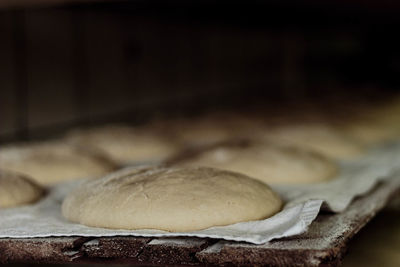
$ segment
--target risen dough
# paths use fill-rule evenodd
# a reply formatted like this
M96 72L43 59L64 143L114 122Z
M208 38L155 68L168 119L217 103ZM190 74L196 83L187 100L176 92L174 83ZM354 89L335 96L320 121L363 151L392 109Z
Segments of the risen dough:
M217 126L212 124L202 123L196 123L192 124L188 123L178 128L177 133L179 140L186 144L190 146L200 146L212 144L220 142L228 139L231 137L229 129L221 125Z
M209 119L209 117L195 118L177 118L153 122L154 128L158 129L162 132L166 132L172 137L179 143L185 146L193 147L207 145L217 143L230 138L232 131L230 131L224 123L218 123L213 119Z
M112 162L91 150L83 149L60 142L43 142L39 143L9 146L0 148L0 168L4 168L28 175L41 184L46 185L51 185L63 181L81 178L89 178L101 176L115 169L115 165Z
M365 151L363 145L355 139L342 133L334 128L324 124L312 123L307 124L296 124L281 126L273 128L269 131L267 131L263 134L266 139L272 142L282 143L286 145L292 145L306 148L314 150L320 153L335 159L351 159L362 155Z
M231 111L232 112L223 112L213 112L192 118L188 118L172 119L161 121L154 123L164 132L168 132L180 142L189 147L196 147L213 144L232 139L240 138L248 135L261 128L262 120L252 114L243 114Z
M15 173L8 171L0 170L0 208L6 208L18 206L35 202L43 195L44 190L38 185L32 181L27 177L20 174Z
M87 181L67 196L62 205L62 214L69 220L90 226L125 229L157 229L176 232L185 231L193 231L214 226L228 225L239 222L263 219L271 216L280 210L282 203L280 199L267 185L241 174L209 168L170 168L154 167L123 170L97 180Z
M83 130L75 130L68 135L68 139L83 146L90 146L101 150L117 162L123 165L133 163L153 162L165 159L177 151L177 147L175 143L161 135L152 131L152 129L137 129L133 127L120 125L111 125L107 126Z
M313 183L326 181L333 178L337 172L337 166L333 161L316 152L300 148L284 146L279 146L262 143L257 143L250 145L231 145L219 146L199 152L198 154L187 157L181 157L184 159L175 163L180 166L204 166L218 168L242 173L266 183L279 184Z
M359 120L361 121L355 121L344 126L344 130L351 136L359 140L363 143L367 145L375 145L383 143L390 140L394 139L400 135L400 131L397 130L392 127L389 127L379 122L367 121Z
M400 97L398 96L379 105L361 109L355 118L345 122L343 127L350 135L368 145L373 145L396 139L400 137Z

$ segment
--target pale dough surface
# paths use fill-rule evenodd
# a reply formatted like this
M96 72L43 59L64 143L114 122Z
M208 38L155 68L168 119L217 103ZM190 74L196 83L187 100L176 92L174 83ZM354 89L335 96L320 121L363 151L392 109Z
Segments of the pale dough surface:
M154 128L156 128L163 132L166 132L178 142L184 146L194 147L212 144L217 143L230 138L231 136L231 132L224 123L217 123L215 119L211 119L208 117L198 117L194 118L177 118L153 122Z
M64 181L83 178L92 178L102 176L115 169L115 165L110 161L95 153L61 142L52 142L46 142L26 144L12 145L0 148L0 168L4 168L10 170L25 174L31 177L40 184L45 185L52 185Z
M365 153L365 148L359 141L344 134L334 128L324 124L314 123L316 124L294 124L281 126L272 128L264 133L263 136L267 141L302 147L316 151L322 154L335 159L350 159L358 157Z
M217 168L242 173L268 184L291 184L314 183L326 181L334 178L337 171L337 165L330 159L316 152L300 148L285 146L280 146L263 143L259 143L248 146L221 146L206 150L192 157L186 158L180 162L176 162L178 166L204 166Z
M350 135L368 145L375 145L396 139L400 137L400 95L379 105L365 108L360 110L355 119L345 122L343 127Z
M229 139L231 136L228 129L223 126L217 126L213 124L203 123L191 124L189 123L181 127L179 131L177 131L179 140L186 144L190 146L200 146L212 144L220 142Z
M236 112L221 112L213 112L192 118L178 118L166 120L158 122L158 127L169 133L177 139L178 141L186 146L193 147L199 147L218 143L232 139L240 138L251 134L256 130L261 129L262 124L260 119L250 115L241 114Z
M394 139L400 137L400 132L392 127L388 127L380 123L375 122L371 121L359 120L360 121L355 121L344 126L343 129L350 135L356 139L361 141L364 145L377 145Z
M175 232L199 230L215 226L227 225L239 222L264 219L273 215L281 209L282 201L267 185L241 174L209 168L173 168L151 167L123 170L107 176L102 179L88 181L81 185L67 196L62 205L62 214L69 220L90 226L120 229L157 229Z
M67 139L83 146L91 146L101 150L121 165L127 165L133 163L139 163L152 162L162 160L170 156L176 152L178 148L176 144L167 138L163 137L160 133L153 133L152 129L141 129L123 125L109 125L107 126L82 130L76 130L69 133Z
M9 171L4 170L0 170L0 208L8 208L33 203L40 199L44 192L44 190L38 185L32 181L29 177Z

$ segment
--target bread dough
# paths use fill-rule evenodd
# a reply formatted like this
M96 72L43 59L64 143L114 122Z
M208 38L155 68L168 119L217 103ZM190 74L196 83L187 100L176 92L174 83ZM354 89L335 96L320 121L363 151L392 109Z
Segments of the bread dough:
M163 132L167 132L181 144L184 146L194 147L207 145L217 143L228 139L232 136L231 133L233 132L228 129L226 125L220 122L217 124L215 120L208 117L198 117L194 118L190 118L170 119L168 120L155 122L157 128L162 129Z
M192 124L189 123L181 127L179 131L177 131L179 140L183 142L185 145L192 146L196 146L194 147L208 145L216 143L223 141L228 140L231 136L227 128L206 123Z
M318 153L301 148L274 145L262 143L248 145L231 145L219 146L197 153L199 154L181 158L184 159L175 163L179 166L204 166L225 169L231 171L239 172L269 184L290 184L313 183L326 181L332 179L337 172L337 166L333 161Z
M400 131L398 131L392 127L388 127L388 126L378 122L369 121L365 121L361 120L362 121L355 121L344 126L344 128L347 134L358 140L366 145L377 145L394 139L399 136Z
M344 128L347 133L356 139L359 140L367 145L375 145L390 141L400 137L400 97L396 97L388 101L387 101L380 105L366 108L359 111L355 118L344 122Z
M365 153L365 147L358 141L328 125L315 123L316 124L293 124L276 127L264 132L263 137L268 141L282 144L302 147L316 151L322 154L335 159L353 159Z
M246 116L243 114L232 112L214 112L191 118L172 119L159 123L166 132L170 132L179 142L188 147L199 147L211 145L229 140L243 137L253 133L255 130L260 129L262 124L260 118L250 115Z
M282 201L267 185L238 173L208 168L173 168L151 167L122 170L98 180L87 181L67 196L62 205L62 214L69 220L90 226L120 229L156 229L174 232L192 231L241 222L268 218L276 213L281 209Z
M369 115L378 122L379 122L387 127L390 127L397 130L397 133L399 133L400 127L400 95L395 95L387 101L386 101L374 109L374 111L370 111Z
M33 203L40 199L44 192L42 188L27 177L16 173L4 170L0 170L0 208L5 208L14 207L26 204Z
M79 144L83 146L91 146L103 151L105 153L115 161L122 165L126 165L134 163L156 162L157 161L163 160L176 152L178 148L176 144L167 138L165 138L151 129L137 129L133 127L120 125L111 125L90 129L72 131L67 138L71 141Z
M25 174L31 177L40 184L45 185L52 185L63 181L84 178L92 178L102 176L116 168L115 164L92 150L83 149L72 145L53 141L55 142L46 142L27 144L22 144L4 147L0 147L0 168L4 168L10 170Z

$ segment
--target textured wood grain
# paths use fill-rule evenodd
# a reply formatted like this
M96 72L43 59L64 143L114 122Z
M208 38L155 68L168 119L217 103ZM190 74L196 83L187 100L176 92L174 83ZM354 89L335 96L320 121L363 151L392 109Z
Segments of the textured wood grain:
M105 237L103 238L96 238L91 240L87 242L82 245L81 250L87 257L92 258L133 258L137 257L146 245L151 239L149 238L143 238L121 237Z
M83 255L80 249L81 245L89 238L77 237L63 237L61 238L38 238L28 239L30 238L22 239L0 239L0 263L17 262L38 262L42 263L63 262L70 262L77 258L81 257Z
M195 259L195 254L201 251L205 248L210 244L210 240L206 239L192 238L161 238L155 239L148 243L139 257L139 261L152 264L169 264L173 265L184 264L191 264L198 263L197 257Z
M126 237L85 238L75 237L44 238L22 239L0 239L0 263L13 262L63 263L69 262L84 263L90 262L127 263L134 265L235 265L248 266L261 265L284 266L335 266L340 264L352 237L372 218L382 209L393 196L399 193L400 179L382 183L368 194L357 199L342 214L321 214L305 234L275 241L262 245L195 238L148 238Z

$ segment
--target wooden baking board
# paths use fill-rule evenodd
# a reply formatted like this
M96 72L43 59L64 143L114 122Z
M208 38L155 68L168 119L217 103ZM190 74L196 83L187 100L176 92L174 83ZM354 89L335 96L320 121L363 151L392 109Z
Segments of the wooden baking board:
M67 237L20 239L0 239L0 263L22 262L37 263L87 263L91 262L102 263L126 263L137 265L243 265L251 266L256 265L288 266L301 265L314 266L334 266L339 265L347 249L348 243L354 235L384 207L392 197L400 193L400 179L392 179L379 185L366 195L358 198L351 204L345 212L338 214L320 214L310 227L307 233L298 236L275 241L262 245L256 245L212 239L190 238L153 238L119 237L92 238L84 237Z

